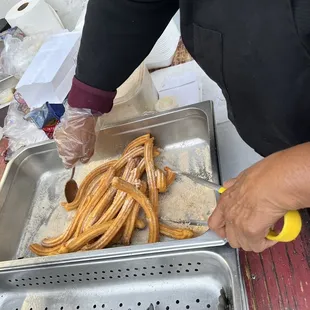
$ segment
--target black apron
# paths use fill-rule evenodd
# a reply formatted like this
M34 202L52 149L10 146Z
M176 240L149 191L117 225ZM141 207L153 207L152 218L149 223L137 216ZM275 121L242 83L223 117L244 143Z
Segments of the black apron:
M209 76L220 86L227 101L229 117L236 127L242 138L261 155L266 156L272 153L310 140L310 54L297 31L290 0L180 0L182 34L185 45L194 58Z

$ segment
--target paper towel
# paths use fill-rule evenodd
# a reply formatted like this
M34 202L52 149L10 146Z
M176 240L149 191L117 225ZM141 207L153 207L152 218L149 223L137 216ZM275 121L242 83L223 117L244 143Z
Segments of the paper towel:
M54 31L55 32L62 30L64 28L57 14L50 5L43 0L23 0L16 4L7 14L5 18L9 23L13 27L17 26L27 35L33 35L42 32Z
M145 60L145 63L148 69L156 69L170 66L172 64L173 60L179 41L180 37L180 33L174 21L175 20L171 20L163 33L156 43L152 50Z
M5 18L5 16L7 13L15 4L19 2L19 0L1 0L0 3L0 18Z

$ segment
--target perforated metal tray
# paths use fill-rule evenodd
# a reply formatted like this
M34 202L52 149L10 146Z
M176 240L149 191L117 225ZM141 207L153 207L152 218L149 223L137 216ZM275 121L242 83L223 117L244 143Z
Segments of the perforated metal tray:
M21 268L13 271L3 269L0 273L0 310L58 310L117 309L146 310L152 302L156 310L191 309L197 310L202 309L225 310L233 309L240 310L247 309L247 303L239 271L236 251L225 246L220 248L195 250L197 251L168 252L163 254L135 255L127 256L116 253L108 259L99 258L95 259L43 265L39 264L30 268Z

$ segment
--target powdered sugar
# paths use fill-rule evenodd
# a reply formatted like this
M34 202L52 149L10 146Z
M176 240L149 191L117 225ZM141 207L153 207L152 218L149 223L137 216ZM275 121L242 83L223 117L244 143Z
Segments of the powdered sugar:
M216 197L214 191L207 188L194 182L185 176L180 176L178 174L175 183L170 188L168 192L160 196L160 214L161 218L167 220L170 225L169 221L178 221L201 220L207 220L216 206ZM196 233L201 234L209 229L206 227L195 227L191 227ZM172 223L173 226L184 227L188 225L176 225Z
M212 178L212 173L210 151L209 145L203 144L198 138L197 141L190 141L182 142L180 145L178 144L171 145L167 148L161 150L161 154L156 161L157 165L161 168L167 166L172 169L176 169L179 171L193 174L200 177L208 179L208 180Z
M28 217L19 247L16 254L16 258L21 257L27 257L32 256L28 248L31 243L40 243L44 238L57 236L64 232L68 226L76 211L68 212L61 206L61 202L65 201L64 190L65 184L70 177L72 171L58 170L56 171L48 172L42 175L37 184L35 195L32 202L31 211ZM92 161L86 165L81 165L76 168L75 179L79 185L86 176L98 166L112 159L108 159Z
M65 199L64 194L64 187L66 182L70 177L72 171L58 170L50 171L41 176L38 182L30 213L23 234L16 257L28 257L32 255L28 249L30 244L36 242L41 242L43 238L57 236L65 231L76 211L68 212L59 204ZM175 183L170 187L168 192L164 194L160 194L160 216L167 220L179 221L198 220L207 220L212 211L216 205L216 198L215 193L207 188L195 183L188 178L183 176L177 176ZM162 154L156 161L156 165L160 167L167 166L205 178L210 179L212 175L211 170L211 163L209 146L203 140L197 139L168 145L165 149L161 150ZM88 174L101 164L116 158L106 158L102 160L97 154L93 161L86 165L77 166L75 178L79 185ZM147 242L148 229L141 231L136 231L134 235L133 244L142 244ZM198 235L203 233L208 229L205 227L195 227L191 227ZM187 225L171 224L172 226L183 227ZM163 237L162 242L168 239Z

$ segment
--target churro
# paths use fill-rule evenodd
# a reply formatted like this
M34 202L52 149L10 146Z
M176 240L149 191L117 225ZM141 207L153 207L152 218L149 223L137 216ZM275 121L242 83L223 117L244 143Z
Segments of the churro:
M104 234L96 241L87 248L89 250L102 249L106 247L113 239L115 237L126 221L129 214L130 214L131 208L130 204L125 202L123 207L121 210L113 222L113 223L106 232L105 234Z
M158 218L158 191L156 186L155 169L153 155L153 143L154 139L149 139L145 144L144 151L144 155L146 168L147 178L149 193L149 198L155 212L155 214Z
M126 197L126 193L123 192L118 190L114 200L112 204L108 209L101 217L98 221L98 223L102 223L114 219L115 217L121 209L125 201ZM137 160L135 159L131 159L127 165L128 169L127 173L125 170L123 177L124 180L129 182L132 183L135 179L137 176L132 173L131 174L131 170L135 168L137 164ZM138 170L136 169L134 174L138 174Z
M113 221L109 221L104 223L100 225L96 225L92 227L88 230L84 232L80 235L68 241L63 245L60 247L59 252L61 254L65 253L74 252L80 250L92 240L99 236L100 236L106 232L109 228L112 225Z
M159 224L160 234L161 234L168 237L179 240L188 239L192 238L194 235L193 231L189 229L181 229L172 227L162 223Z
M166 178L167 188L171 186L175 180L176 178L176 173L168 167L165 167L164 169L166 173Z
M111 167L116 163L116 160L112 160L101 165L88 174L82 182L77 193L77 195L75 199L72 203L63 203L64 208L68 211L74 210L74 209L78 208L82 200L85 196L89 187L94 180L99 176L104 173Z
M104 214L106 215L110 210L111 209L115 209L117 210L113 213L111 210L112 215L111 217L107 217L107 219L100 222L108 221L114 218L115 214L116 215L124 201L126 196L126 194L122 192L121 193L117 192L117 194L116 192L114 188L110 188L109 190L98 203L96 206L89 215L85 224L84 232L86 230L99 220L104 211L108 208L108 211ZM137 160L135 159L130 159L127 164L123 173L122 178L127 181L130 176L131 171L135 168L137 164ZM111 207L109 209L108 207L115 194L115 192L116 196ZM117 200L117 203L114 203L115 200Z
M146 224L144 220L138 218L137 220L136 218L135 227L137 229L142 230L146 228ZM140 209L140 204L139 207Z
M77 237L82 231L86 215L88 215L90 211L87 208L92 197L92 195L86 198L85 203L86 205L82 212L81 217L80 215L81 220L79 220L74 233L74 237Z
M134 203L134 204L131 212L126 223L123 236L122 239L122 244L127 245L129 245L131 242L132 235L136 225L137 225L139 211L140 209L140 204L137 202ZM146 183L144 182L142 182L142 187L141 185L140 191L144 194L146 193L147 187ZM141 228L144 229L144 228L145 227Z
M62 244L64 242L65 242L71 238L79 224L79 221L83 219L82 216L86 209L87 205L87 204L81 209L79 209L73 220L66 231L64 233L57 237L53 238L46 238L42 241L42 245L46 248L52 248Z
M113 223L109 228L106 233L102 236L97 241L90 245L88 249L99 249L104 248L112 241L115 236L123 226L125 223L131 211L134 204L134 202L130 196L126 197L126 193L122 191L125 195L126 200L122 204L121 208ZM134 169L131 174L129 178L129 184L130 180L135 181L135 179L137 175L138 174L137 169Z
M155 168L154 158L160 154L159 149L154 146L154 139L148 133L132 141L125 149L122 156L117 160L106 162L88 174L81 184L75 200L71 203L63 204L68 211L76 209L75 214L68 228L59 236L45 239L39 244L33 244L29 247L32 252L40 256L52 255L82 251L101 249L120 243L126 245L131 243L135 229L144 229L148 226L148 243L154 243L159 241L159 234L175 239L181 240L194 237L194 233L189 229L182 229L171 227L165 224L159 223L158 217L159 209L159 193L165 193L168 187L175 181L176 175L170 168L166 167L162 170ZM146 220L139 219L140 208L144 213ZM146 182L142 180L146 172Z
M167 181L165 173L160 169L157 169L155 173L156 179L156 186L159 192L162 193L166 192L167 190Z
M116 190L112 187L110 187L98 203L96 207L100 208L103 213L106 209L107 209L109 205L113 200L115 196L116 192ZM84 232L88 227L86 226L90 215L94 210L94 207L96 206L90 206L90 207L88 210L87 214L85 214L84 220L76 231L75 237L76 236L77 236L82 232Z
M142 158L137 167L138 172L140 176L141 177L144 173L146 168L145 165L145 160L146 159Z
M60 248L60 246L57 246L52 248L48 248L41 246L43 245L37 244L31 244L29 247L30 250L35 254L39 256L48 256L60 254L58 252Z
M144 211L148 221L149 225L149 235L148 242L151 243L157 242L159 239L159 225L158 218L155 213L152 205L149 199L139 190L133 185L117 177L115 177L112 182L112 186L127 193L130 196L136 201L140 204Z
M120 158L113 166L115 170L119 170L125 166L130 159L138 157L143 155L144 151L144 147L142 145L141 147L137 147L133 149Z
M111 247L115 245L120 244L121 239L123 234L124 228L122 227L115 236L112 240L108 245L108 247Z
M115 198L112 205L111 206L103 216L99 219L98 223L102 223L106 221L108 221L114 218L120 210L126 198L126 193L122 192L123 191L118 191L118 196L117 194ZM131 175L129 179L127 180L123 176L123 179L130 182L131 183L136 179L140 179L143 174L145 171L145 161L143 158L138 165L136 171L135 169L136 173L135 175ZM133 222L134 224L137 218L137 217L133 218ZM145 181L144 183L143 181L142 186L146 186Z
M42 241L42 245L45 247L54 247L63 243L70 239L74 233L79 224L79 221L84 221L85 212L86 212L96 205L102 196L110 185L111 181L115 174L115 170L113 168L109 168L109 170L103 175L102 179L99 184L99 189L96 194L93 195L89 201L84 204L81 209L79 208L72 222L67 231L58 237L54 238L47 238Z
M146 135L141 136L137 138L128 144L123 153L123 155L127 153L133 149L137 147L142 146L144 145L146 141L150 139L150 134L146 134Z

